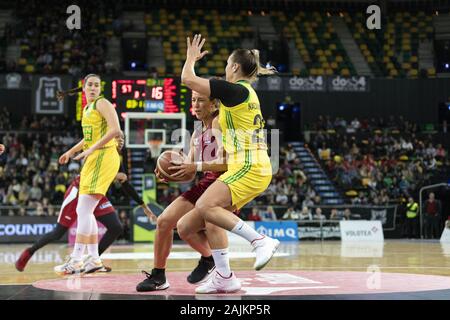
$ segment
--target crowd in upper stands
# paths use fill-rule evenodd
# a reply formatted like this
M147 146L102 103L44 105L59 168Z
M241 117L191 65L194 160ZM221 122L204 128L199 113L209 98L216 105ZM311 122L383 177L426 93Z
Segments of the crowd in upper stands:
M234 48L241 47L243 38L247 38L251 41L261 41L248 19L252 15L270 15L271 22L279 37L274 44L261 48L263 55L270 55L266 61L279 61L279 67L286 67L286 62L278 50L287 46L287 40L296 47L304 67L293 67L287 72L302 76L333 75L352 76L358 74L336 30L332 17L341 17L375 77L436 77L436 68L419 69L419 44L424 41L432 41L434 36L433 15L412 6L411 10L390 11L383 19L384 27L377 36L365 27L366 15L360 8L354 11L321 9L314 5L291 9L288 3L284 10L276 9L266 2L267 10L254 11L242 8L238 11L222 8L216 2L217 8L201 9L196 1L192 1L192 10L181 8L166 9L164 5L146 5L143 1L141 9L132 8L130 1L94 2L85 0L76 2L82 10L82 25L80 30L67 30L65 6L62 2L56 5L50 2L20 0L10 7L14 21L6 26L4 35L0 35L6 45L17 43L20 48L20 58L15 61L6 61L5 72L50 73L68 73L76 76L93 72L103 74L113 73L120 70L120 66L113 65L107 58L107 40L114 36L120 38L124 31L133 31L133 26L140 25L148 38L157 37L161 41L165 64L155 68L159 74L180 74L185 50L185 36L198 31L207 37L206 50L216 53L207 60L199 62L199 73L212 75L223 73L225 58ZM135 10L144 13L143 21L127 21L122 12Z
M6 72L23 72L47 74L54 73L68 73L75 76L91 73L105 74L113 71L108 69L106 62L107 41L108 37L121 32L122 26L117 17L119 10L118 5L113 2L108 4L83 1L77 4L82 7L81 29L68 30L66 23L65 12L61 12L61 6L55 5L47 6L40 1L17 1L14 13L16 17L14 22L6 26L5 33L6 43L19 45L21 52L19 61L7 61Z

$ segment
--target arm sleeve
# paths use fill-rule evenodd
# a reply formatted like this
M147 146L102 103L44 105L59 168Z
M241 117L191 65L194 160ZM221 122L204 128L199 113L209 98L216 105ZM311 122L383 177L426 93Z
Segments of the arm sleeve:
M122 183L121 184L121 188L124 193L129 196L136 202L140 205L143 205L144 203L142 199L139 196L133 187L129 184L128 180Z
M240 104L246 101L249 95L249 90L245 87L243 85L231 83L225 80L211 79L210 84L211 98L215 98L220 100L224 105L228 107L232 107Z

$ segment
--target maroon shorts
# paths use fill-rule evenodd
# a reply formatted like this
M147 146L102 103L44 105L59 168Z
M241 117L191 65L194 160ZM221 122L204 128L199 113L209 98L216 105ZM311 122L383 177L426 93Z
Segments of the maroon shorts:
M77 220L77 215L76 210L78 198L75 199L62 207L57 220L58 223L67 228L70 228L72 224L74 224ZM94 211L94 216L97 218L109 214L114 213L115 209L107 198L103 196Z
M184 198L190 202L195 206L196 202L211 184L215 182L220 175L220 173L216 173L208 172L209 173L205 173L201 180L187 191L180 195Z
M217 179L221 174L219 173L207 172L203 177L198 183L182 194L180 195L184 198L190 202L194 205L195 205L197 201L210 185L216 181ZM233 212L235 215L239 215L240 211L236 210Z

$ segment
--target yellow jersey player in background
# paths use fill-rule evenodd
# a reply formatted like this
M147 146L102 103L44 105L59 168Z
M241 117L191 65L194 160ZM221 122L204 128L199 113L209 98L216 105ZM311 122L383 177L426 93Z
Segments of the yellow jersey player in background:
M101 78L97 75L91 74L85 77L83 87L70 90L66 92L58 93L60 98L83 90L87 100L87 104L83 111L82 121L83 139L59 158L60 165L67 164L71 158L84 161L80 176L79 198L76 210L78 218L78 222L75 245L72 253L64 264L55 267L55 272L61 275L80 273L90 273L102 268L103 264L98 255L98 227L93 213L100 200L104 196L119 170L120 164L120 159L115 138L122 135L117 114L111 103L101 96ZM82 259L86 248L88 252L87 258ZM75 154L82 151L79 155Z
M260 270L268 263L279 246L279 241L258 233L230 211L239 209L266 190L272 178L272 169L270 159L268 155L263 133L264 123L258 97L251 84L256 79L258 74L272 74L274 70L261 67L258 50L238 49L233 52L228 59L225 71L226 80L206 79L197 76L194 70L195 62L204 57L208 52L200 52L206 40L202 40L201 35L195 35L192 42L187 38L187 56L182 73L182 82L191 89L203 95L221 100L219 122L222 133L223 146L227 154L227 171L218 178L203 194L194 206L207 223L211 223L230 231L248 240L256 250L255 270ZM239 281L233 273L222 275L217 273L205 284L197 288L196 293L204 293L227 292L240 287ZM223 249L226 253L228 248L219 248L221 241L212 234L207 236L212 250ZM228 263L224 261L215 261L216 266ZM227 259L229 255L225 254L218 259Z

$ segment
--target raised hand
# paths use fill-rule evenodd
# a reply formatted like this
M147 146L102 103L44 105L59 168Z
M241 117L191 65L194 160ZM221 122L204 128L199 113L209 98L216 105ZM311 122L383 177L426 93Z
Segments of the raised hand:
M201 34L196 34L191 42L189 36L187 39L187 60L193 59L191 60L197 61L203 58L205 55L209 53L210 52L206 51L201 52L201 50L206 40L204 37L202 40Z

